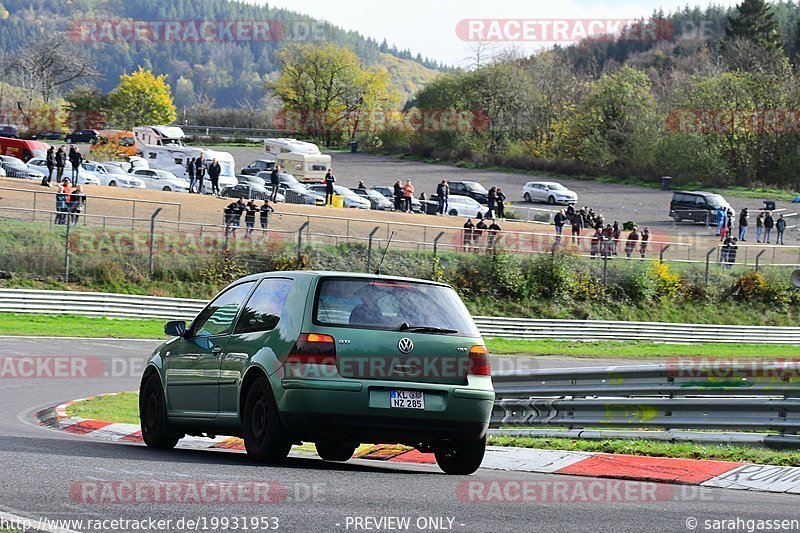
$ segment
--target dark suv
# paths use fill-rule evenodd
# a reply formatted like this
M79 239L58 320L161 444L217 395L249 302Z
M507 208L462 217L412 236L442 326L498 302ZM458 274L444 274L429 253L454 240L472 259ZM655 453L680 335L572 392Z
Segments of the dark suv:
M448 181L450 195L458 195L467 196L475 200L484 205L488 204L488 191L480 183L472 181Z
M735 212L730 205L721 195L714 193L698 191L676 191L673 195L670 206L669 216L676 222L688 221L697 222L707 222L711 224L717 224L717 211L720 207Z
M274 160L259 159L253 161L249 164L241 169L241 175L256 175L261 172L268 171L272 171L276 165Z
M69 144L82 143L88 143L95 144L99 137L99 133L95 130L79 130L69 134L65 138L65 142Z

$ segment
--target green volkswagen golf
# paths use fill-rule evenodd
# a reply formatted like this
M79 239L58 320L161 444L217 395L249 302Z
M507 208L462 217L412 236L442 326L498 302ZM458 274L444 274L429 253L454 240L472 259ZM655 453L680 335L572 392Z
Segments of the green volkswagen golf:
M363 274L301 271L264 273L242 278L224 289L190 323L175 320L166 324L164 332L173 337L152 353L142 377L140 391L140 416L143 440L149 447L173 448L184 435L229 435L243 437L247 454L262 463L283 461L294 443L314 442L322 460L347 461L360 443L404 443L425 452L433 452L441 469L448 474L470 474L479 468L485 451L486 437L494 396L486 347L467 309L451 287L430 281Z

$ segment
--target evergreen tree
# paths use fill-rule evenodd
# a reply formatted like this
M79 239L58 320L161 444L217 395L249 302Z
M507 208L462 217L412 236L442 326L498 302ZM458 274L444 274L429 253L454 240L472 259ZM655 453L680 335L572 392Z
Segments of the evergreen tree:
M774 50L782 49L782 45L778 22L770 6L763 0L744 0L736 8L735 13L730 14L728 18L730 27L726 29L726 37L728 41L738 38L746 39L766 48Z

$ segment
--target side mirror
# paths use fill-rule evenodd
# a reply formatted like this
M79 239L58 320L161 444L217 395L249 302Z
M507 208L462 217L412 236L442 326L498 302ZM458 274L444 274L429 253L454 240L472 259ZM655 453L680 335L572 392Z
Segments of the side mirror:
M170 321L165 324L164 329L164 334L171 336L183 337L186 332L186 326L187 326L185 321Z

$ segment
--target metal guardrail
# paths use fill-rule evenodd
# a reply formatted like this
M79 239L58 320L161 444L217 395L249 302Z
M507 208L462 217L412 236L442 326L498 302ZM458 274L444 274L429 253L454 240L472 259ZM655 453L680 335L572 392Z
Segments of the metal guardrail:
M628 341L632 340L679 343L702 343L800 344L800 328L763 326L746 326L644 322L537 319L474 316L475 323L484 337L493 338L564 340L577 341ZM51 314L67 314L121 318L192 319L207 302L202 300L105 293L16 289L0 289L0 312Z
M493 377L497 397L492 416L492 427L562 427L570 429L599 428L621 428L700 429L746 431L777 431L783 433L797 433L800 429L800 362L694 362L690 360L684 363L596 368L569 368L497 375Z

